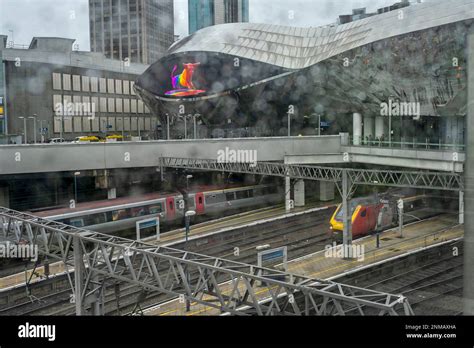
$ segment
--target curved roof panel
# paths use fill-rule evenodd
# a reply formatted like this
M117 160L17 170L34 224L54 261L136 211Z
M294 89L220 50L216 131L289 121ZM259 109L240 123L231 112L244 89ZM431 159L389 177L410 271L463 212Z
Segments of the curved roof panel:
M213 26L202 29L192 35L177 42L169 50L169 54L197 51L207 51L221 53L225 53L279 66L288 69L301 69L315 64L326 59L357 47L388 38L474 18L474 0L432 0L419 4L415 4L410 6L341 25L333 25L314 28L299 28L267 24L241 23L232 23Z

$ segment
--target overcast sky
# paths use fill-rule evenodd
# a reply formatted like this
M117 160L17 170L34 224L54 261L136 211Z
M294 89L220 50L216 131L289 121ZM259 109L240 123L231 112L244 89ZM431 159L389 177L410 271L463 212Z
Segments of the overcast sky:
M11 41L12 31L15 44L29 44L33 36L51 36L64 37L76 39L80 50L89 50L88 0L0 0L0 12L1 16L0 29L0 34L9 35ZM377 8L397 2L397 0L250 0L250 22L257 23L267 23L305 27L322 25L334 22L338 15L350 13L353 8L366 7L369 12L373 11ZM182 37L188 34L187 0L174 0L175 6L175 33Z

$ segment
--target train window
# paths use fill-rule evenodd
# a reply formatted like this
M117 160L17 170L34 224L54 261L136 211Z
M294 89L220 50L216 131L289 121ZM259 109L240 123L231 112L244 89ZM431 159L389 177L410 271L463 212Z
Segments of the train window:
M148 206L149 214L157 214L161 212L162 212L162 205L160 204L156 204Z
M198 198L198 204L200 204L200 206L203 202L202 198L200 195Z
M71 218L69 223L71 226L78 227L84 227L84 220L81 218Z
M143 206L144 207L139 207L131 208L131 215L132 217L136 217L148 215L148 211L147 207Z
M129 211L126 209L122 209L118 210L112 211L112 221L115 221L127 219L130 217Z
M234 192L229 192L227 193L226 194L226 200L229 201L235 200L235 196Z
M219 194L214 194L206 196L205 199L206 205L219 203L225 201L225 198L223 194L221 193Z
M367 210L365 209L361 211L360 216L362 217L366 217L367 213Z
M107 221L105 213L96 213L98 214L93 214L89 216L88 220L86 225L94 225L104 223Z
M236 194L236 199L244 199L248 198L248 191L242 190L244 191L237 191Z

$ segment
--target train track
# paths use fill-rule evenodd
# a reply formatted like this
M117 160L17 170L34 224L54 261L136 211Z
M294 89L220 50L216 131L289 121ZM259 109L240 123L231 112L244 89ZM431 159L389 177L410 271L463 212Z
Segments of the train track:
M268 244L273 248L288 245L288 259L295 258L307 253L323 249L332 239L328 232L327 222L333 209L329 209L314 213L301 215L296 219L291 219L290 221L280 220L273 224L260 226L258 234L251 232L225 240L219 245L203 244L191 250L200 253L247 263L256 263L257 256L256 247L263 244ZM42 297L33 302L29 301L0 310L0 315L73 315L75 311L75 305L69 302L71 290L65 289ZM119 282L120 293L119 300L121 309L117 309L117 297L112 285L107 287L104 294L105 314L109 315L120 314L130 314L136 312L139 296L143 295L143 291L140 287L123 282ZM159 293L151 293L141 300L140 306L144 309L170 299L172 297ZM237 256L234 252L236 247L240 249Z
M348 280L337 280L352 285L390 293L402 294L407 297L414 312L418 315L461 315L460 307L463 284L463 264L462 243L456 244L460 251L459 255L453 256L450 247L442 256L432 260L419 262L416 266L406 269L404 259L386 263L382 266L371 271L361 271L359 275L351 275Z

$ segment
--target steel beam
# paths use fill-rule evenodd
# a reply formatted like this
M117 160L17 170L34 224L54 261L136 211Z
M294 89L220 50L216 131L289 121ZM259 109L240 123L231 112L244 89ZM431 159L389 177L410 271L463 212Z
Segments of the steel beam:
M0 208L0 231L4 239L14 241L24 240L38 246L39 253L49 258L61 261L67 266L78 268L83 263L84 284L80 290L76 285L76 295L83 300L86 294L96 294L103 287L93 281L99 275L104 279L114 279L137 285L148 291L155 291L174 296L182 296L186 299L232 314L239 315L246 314L238 309L246 306L259 315L341 315L357 306L380 315L413 314L407 299L403 296L350 286L330 281L312 278L252 265L166 247L152 245L141 242L85 230L4 208ZM301 294L306 298L301 304L288 298L287 305L281 306L278 299L285 295ZM265 290L270 301L264 303L262 296L256 294ZM265 288L256 288L259 283L267 284ZM191 277L185 276L188 271Z

